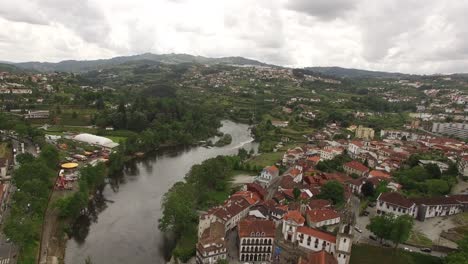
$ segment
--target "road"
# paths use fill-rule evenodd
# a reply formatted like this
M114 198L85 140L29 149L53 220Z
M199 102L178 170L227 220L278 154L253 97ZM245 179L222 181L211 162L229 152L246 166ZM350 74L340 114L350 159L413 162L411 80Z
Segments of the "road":
M12 243L8 241L7 237L2 233L0 233L0 264L15 264L16 262L16 257L18 252L18 248ZM6 204L5 209L2 213L1 222L1 227L3 230L3 220L8 216L9 212L9 206L10 198L13 194L15 190L15 187L10 185L10 187L5 197L5 201L2 203Z
M19 249L13 243L8 241L9 239L2 233L0 233L0 264L15 264L17 261L16 257ZM17 137L6 135L12 140L12 146L16 151L13 162L15 169L18 165L16 159L16 154L22 153L23 149L21 142L24 142L24 152L28 152L37 157L36 146L29 140L24 140L20 141ZM2 203L5 209L2 214L0 225L2 225L3 230L3 222L9 214L10 203L10 199L16 190L15 186L10 184L6 194L5 199ZM11 169L7 172L7 176L11 176L13 169Z

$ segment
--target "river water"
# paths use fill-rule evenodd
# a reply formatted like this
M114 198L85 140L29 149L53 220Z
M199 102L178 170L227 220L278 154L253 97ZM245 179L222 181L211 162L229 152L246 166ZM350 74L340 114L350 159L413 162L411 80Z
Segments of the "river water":
M160 151L154 155L128 165L121 176L111 184L106 185L103 190L102 195L97 197L96 207L89 210L94 213L89 217L82 217L79 222L76 234L67 244L65 260L65 264L83 264L88 255L95 264L131 264L164 263L170 249L170 242L158 229L157 224L161 214L161 199L168 189L176 182L182 180L193 164L198 164L207 159L221 155L228 155L237 154L238 149L242 147L249 151L252 147L257 152L258 144L254 143L247 125L226 121L222 121L221 132L232 134L232 143L223 147L206 148L201 146L184 149L176 148Z

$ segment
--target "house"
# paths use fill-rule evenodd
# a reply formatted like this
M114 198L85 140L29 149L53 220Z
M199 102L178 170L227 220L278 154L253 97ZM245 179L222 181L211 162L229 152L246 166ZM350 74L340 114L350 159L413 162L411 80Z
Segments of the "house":
M351 192L357 195L360 195L361 193L361 189L365 182L366 181L364 177L360 177L360 178L348 180L346 183L349 188L350 188Z
M298 264L338 264L337 260L333 255L329 253L324 250L320 250L322 251L308 253L308 256L304 257L300 257L298 261Z
M440 216L448 216L453 215L459 213L463 211L463 206L455 197L447 196L440 196L442 197L419 198L412 199L418 207L417 220L424 221L425 219Z
M306 212L306 218L308 226L317 228L323 226L334 225L339 223L340 221L340 216L337 211L334 210L329 208L316 208L318 209L313 209Z
M287 150L283 156L282 163L291 165L304 156L304 151L302 148L298 147L297 147L293 149L289 149L288 152Z
M259 197L253 193L248 191L241 191L234 194L220 206L214 207L209 210L204 214L199 217L198 236L200 237L203 233L203 231L209 227L212 223L217 221L223 223L226 231L230 230L237 226L237 223L248 215L249 209L260 201Z
M307 206L309 210L325 208L330 208L332 204L331 203L330 201L322 199L313 199L308 202Z
M343 153L343 149L338 147L334 147L336 148L327 148L321 149L319 152L321 161L322 160L330 160Z
M347 150L347 154L352 158L356 158L362 151L363 153L364 147L364 143L363 145L362 141L351 141L348 145Z
M285 174L285 176L290 176L292 177L294 182L298 183L302 181L303 177L303 169L301 166L297 166L297 165L287 171Z
M361 177L365 176L369 171L369 168L368 168L360 162L354 160L344 164L343 167L344 170L348 175L355 174Z
M273 248L275 237L275 225L273 221L267 220L259 220L245 219L240 221L238 225L239 249L239 260L242 262L250 261L248 262L264 261L268 262L272 260Z
M355 136L356 138L369 139L373 139L374 137L374 133L375 131L371 128L364 127L360 125L360 126L357 127L355 131Z
M463 212L464 212L468 211L468 194L458 194L456 195L452 195L453 198L459 202L462 206L462 208Z
M335 254L336 246L336 236L330 233L322 231L318 229L313 228L304 226L301 226L297 228L296 236L296 240L299 246L312 251L319 251L323 250L331 254Z
M266 198L267 192L262 186L257 183L253 182L255 183L247 183L244 187L244 191L249 191L257 195L262 200L264 200Z
M457 165L459 173L464 177L468 177L468 156L464 156L460 158Z
M273 120L275 121L271 121L272 125L276 127L287 127L289 123L288 121L283 121Z
M289 211L283 216L283 220L282 233L284 237L284 240L289 241L293 243L296 242L297 237L296 239L297 228L304 226L305 220L305 219L299 211L295 210L291 211Z
M28 111L28 113L24 115L25 119L45 119L49 118L49 110L39 110L35 111Z
M271 181L275 178L279 176L279 170L276 166L272 165L273 166L268 166L263 169L259 176L255 177L254 181L258 182L263 188L265 188L269 186Z
M223 259L227 259L227 253L225 237L225 232L224 225L219 222L213 222L208 228L204 230L196 245L196 264L214 264Z
M378 214L392 214L396 216L405 215L409 215L414 218L416 218L418 209L416 203L406 198L400 194L396 192L389 192L387 193L381 193L377 199L377 204L376 208Z

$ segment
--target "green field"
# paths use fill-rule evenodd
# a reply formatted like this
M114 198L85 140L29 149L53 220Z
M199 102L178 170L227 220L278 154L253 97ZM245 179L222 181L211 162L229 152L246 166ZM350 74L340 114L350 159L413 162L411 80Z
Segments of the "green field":
M413 229L407 242L408 244L425 247L431 247L433 243L432 242L429 238L422 233L418 231L414 230Z
M247 162L252 166L259 166L263 168L263 167L273 165L277 162L281 160L284 152L283 151L280 151L276 152L262 153L257 156L254 157L250 160Z
M378 247L364 244L358 245L353 245L351 259L349 264L376 264L374 263L383 264L441 264L443 263L442 259L435 257L419 253L413 253L404 251L400 249L396 250L389 248Z

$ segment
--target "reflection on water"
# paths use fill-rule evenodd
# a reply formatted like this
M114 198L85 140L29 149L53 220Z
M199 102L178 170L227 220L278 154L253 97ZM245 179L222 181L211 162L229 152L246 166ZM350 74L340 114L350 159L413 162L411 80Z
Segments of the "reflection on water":
M230 145L219 147L207 148L203 147L183 148L172 148L161 150L141 160L137 160L126 164L123 172L108 179L108 184L96 194L90 204L87 213L79 218L73 229L73 237L67 244L65 263L70 264L82 264L87 256L91 257L93 263L103 264L154 263L163 263L174 246L170 234L163 234L157 229L158 220L161 215L161 199L165 192L176 182L182 180L193 164L198 164L207 159L221 155L230 155L237 154L238 149L242 147L249 151L252 147L256 152L258 145L254 143L247 125L239 124L229 121L223 121L222 132L231 134L233 139Z

